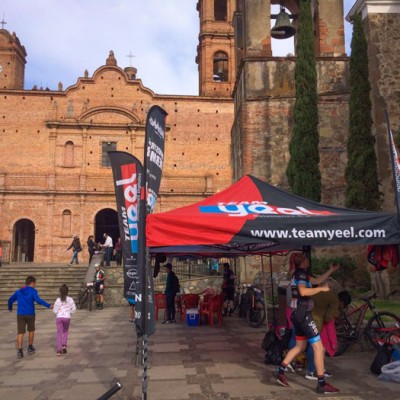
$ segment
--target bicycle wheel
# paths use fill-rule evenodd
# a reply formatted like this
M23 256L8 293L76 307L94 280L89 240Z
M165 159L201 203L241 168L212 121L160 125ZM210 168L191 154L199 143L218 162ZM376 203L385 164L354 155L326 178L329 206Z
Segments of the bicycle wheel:
M89 311L92 311L93 301L93 294L92 290L89 289L88 291L88 295L87 299L88 303L88 307Z
M81 290L78 294L77 296L76 305L78 309L83 309L85 305L84 306L85 295L85 291L83 291Z
M256 328L260 327L265 320L266 316L265 307L265 303L260 300L256 300L253 307L250 305L249 309L247 311L247 321L250 326Z
M78 308L82 309L85 309L87 307L88 299L88 292L86 289L82 294L80 301L80 307Z
M391 344L391 339L395 336L400 337L400 318L394 314L389 312L380 312L377 314L370 318L365 329L365 333L368 340L375 349L379 350L383 344Z
M348 348L351 343L354 343L355 339L355 334L354 330L349 321L344 318L338 320L336 319L335 324L337 340L337 349L334 356L339 356L343 354Z
M233 302L232 314L234 314L238 309L239 311L240 305L240 299L239 295L235 295Z

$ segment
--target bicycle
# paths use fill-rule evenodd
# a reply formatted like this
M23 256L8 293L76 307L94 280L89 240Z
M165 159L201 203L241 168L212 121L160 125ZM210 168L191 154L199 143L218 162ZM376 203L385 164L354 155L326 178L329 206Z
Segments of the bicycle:
M94 284L92 283L82 283L81 285L81 289L78 294L77 296L77 300L76 304L78 309L81 309L88 308L89 311L92 311L93 305L93 288Z
M263 295L262 291L255 286L247 284L243 284L238 287L236 293L234 302L233 311L235 311L238 307L239 311L239 316L245 318L250 326L256 328L260 327L265 320L266 316L266 309L265 304L263 299Z
M378 311L373 301L376 297L376 293L367 293L361 298L364 302L363 304L349 308L348 305L341 306L339 316L335 318L335 323L337 338L337 350L334 356L338 356L344 353L350 345L358 341L359 338L365 335L368 341L374 348L378 350L385 344L390 344L395 336L400 338L400 318L391 312L383 311ZM373 313L363 329L364 318L368 309Z

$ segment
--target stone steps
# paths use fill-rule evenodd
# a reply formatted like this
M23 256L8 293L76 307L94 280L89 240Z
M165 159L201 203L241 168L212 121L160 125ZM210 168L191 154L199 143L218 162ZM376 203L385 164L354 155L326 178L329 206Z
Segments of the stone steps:
M37 280L36 287L41 298L49 303L53 304L56 299L59 295L59 288L62 284L66 284L69 288L69 296L75 299L85 278L88 267L86 265L70 266L59 264L17 263L3 265L0 269L0 310L7 310L8 299L16 290L24 285L26 277L30 275L34 276Z

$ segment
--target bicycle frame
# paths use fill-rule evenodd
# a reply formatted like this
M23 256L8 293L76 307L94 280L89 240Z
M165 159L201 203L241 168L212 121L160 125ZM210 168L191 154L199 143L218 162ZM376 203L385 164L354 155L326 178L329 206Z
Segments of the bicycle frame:
M364 333L369 343L378 350L384 343L391 343L391 337L399 337L400 319L396 315L386 311L378 311L373 301L377 294L373 293L364 296L362 304L349 310L341 307L340 314L335 320L335 325L337 332L338 344L336 356L342 354L350 344L355 343ZM365 316L368 309L372 311L372 316L368 320L365 327L362 326L365 321ZM355 323L350 318L358 313ZM390 322L386 322L383 318L388 318Z
M364 303L349 311L345 310L346 309L341 309L341 317L337 318L338 322L342 321L340 320L345 320L349 326L353 329L352 334L353 335L355 335L357 339L358 338L364 318L366 313L368 309L368 303ZM356 322L353 324L350 319L355 313L359 313Z
M349 311L341 309L343 313L342 317L346 319L348 323L352 326L358 336L361 330L362 324L364 320L367 310L370 309L373 315L378 315L377 310L371 299L375 298L377 296L374 294L369 297L363 299L364 303ZM350 321L350 317L356 313L359 312L355 325Z
M94 287L93 283L87 283L86 285L82 283L80 292L78 295L78 301L77 299L78 304L78 308L83 308L82 303L86 306L87 306L90 312L92 309L92 304L94 293L93 287ZM87 305L86 303L87 300Z

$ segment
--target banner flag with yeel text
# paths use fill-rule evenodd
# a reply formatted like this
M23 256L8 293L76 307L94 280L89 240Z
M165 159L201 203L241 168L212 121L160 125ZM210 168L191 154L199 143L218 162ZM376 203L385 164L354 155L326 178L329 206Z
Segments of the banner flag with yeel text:
M146 280L145 271L145 258L143 252L145 241L145 208L143 202L145 202L144 189L145 180L143 167L139 160L129 153L117 151L108 152L111 161L116 197L119 226L122 248L124 280L124 297L128 299L135 299L136 303L135 308L135 324L138 335L143 334L143 327L146 326L150 331L155 328L145 320L145 315L143 311L146 295L143 291L143 284Z
M388 113L386 113L388 133L389 137L390 152L391 156L393 174L394 182L394 188L396 200L397 211L400 218L400 162L393 136L390 126Z
M160 186L164 161L165 131L165 122L167 113L160 107L155 105L150 108L147 115L145 141L144 167L146 182L145 181L146 193L146 217L153 212L157 199ZM145 334L150 335L155 332L154 310L154 289L152 268L148 252L144 264L144 280L142 281L143 307L141 311L146 314L146 318L143 322L142 330ZM142 228L145 233L145 220Z
M164 160L165 132L165 121L168 114L160 107L155 105L151 107L147 115L146 128L146 141L145 149L146 153L145 157L146 183L147 209L147 213L152 213L154 209L156 202L160 186Z

